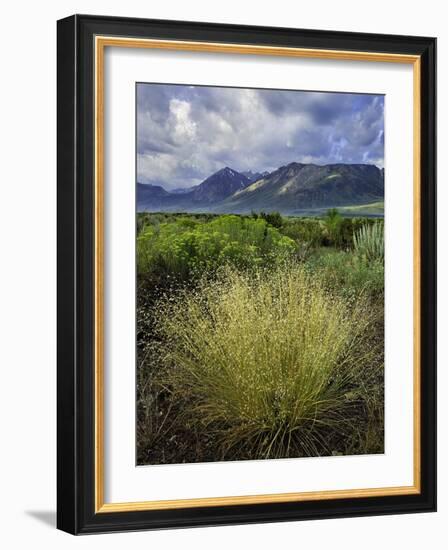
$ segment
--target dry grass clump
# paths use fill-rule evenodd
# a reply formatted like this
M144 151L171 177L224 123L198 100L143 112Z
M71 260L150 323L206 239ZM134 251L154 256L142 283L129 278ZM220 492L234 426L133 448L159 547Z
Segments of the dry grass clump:
M246 274L225 266L212 282L206 280L195 290L160 303L157 309L157 333L156 360L162 367L158 380L172 395L174 402L182 404L185 422L219 441L220 459L246 448L249 458L271 458L291 456L316 456L330 454L358 427L356 411L362 410L371 386L381 373L382 364L372 359L378 354L378 348L368 336L374 320L366 301L361 297L350 309L341 297L331 295L298 264L288 263L272 270Z

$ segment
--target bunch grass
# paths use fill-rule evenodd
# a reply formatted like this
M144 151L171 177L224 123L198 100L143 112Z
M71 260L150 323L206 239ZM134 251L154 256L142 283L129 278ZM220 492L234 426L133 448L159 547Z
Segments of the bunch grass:
M185 423L217 440L221 459L246 450L250 458L267 458L328 455L341 446L341 439L350 438L359 428L358 411L369 406L373 388L382 374L381 352L370 334L375 320L367 301L361 296L349 307L342 297L330 293L297 263L289 261L272 269L246 273L225 265L211 280L205 277L195 290L161 301L157 307L157 342L153 351L160 366L159 383L171 393L171 398L182 405Z

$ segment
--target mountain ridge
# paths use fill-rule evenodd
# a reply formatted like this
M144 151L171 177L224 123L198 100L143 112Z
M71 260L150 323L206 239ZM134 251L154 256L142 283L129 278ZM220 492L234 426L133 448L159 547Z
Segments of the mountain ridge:
M244 190L251 182L245 175L234 170L226 166L226 167L216 172L207 178L200 184L193 189L191 197L194 202L205 202L210 204L215 203L233 194L238 191Z
M137 206L139 211L171 211L233 213L247 213L253 210L278 211L285 214L321 208L364 204L384 199L384 169L371 164L344 164L340 163L321 165L292 162L271 172L249 172L241 173L228 167L219 170L191 189L181 192L169 192L160 186L137 183Z

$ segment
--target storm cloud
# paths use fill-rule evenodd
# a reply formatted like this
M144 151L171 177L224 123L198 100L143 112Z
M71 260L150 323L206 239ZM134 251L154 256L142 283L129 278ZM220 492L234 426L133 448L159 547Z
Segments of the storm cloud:
M320 92L268 90L138 83L137 88L137 178L139 182L161 185L166 189L183 188L197 184L217 170L227 166L239 171L271 171L291 162L324 164L333 163L368 163L382 167L384 162L384 95L375 95Z

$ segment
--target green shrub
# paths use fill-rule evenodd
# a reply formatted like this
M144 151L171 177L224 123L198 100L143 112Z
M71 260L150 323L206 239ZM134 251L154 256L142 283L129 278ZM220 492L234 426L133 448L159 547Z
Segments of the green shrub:
M161 375L162 385L171 389L173 402L181 403L188 426L217 440L222 457L231 455L234 449L246 448L252 459L292 456L317 456L332 453L350 433L359 428L353 426L353 407L363 403L381 368L372 358L381 356L376 345L369 340L370 327L373 321L371 311L361 296L351 309L342 298L327 293L315 277L310 276L299 265L288 263L274 269L245 274L228 267L223 269L213 283L205 282L193 292L184 292L174 301L162 301L157 308L159 346L155 354L164 367Z
M330 249L320 249L311 256L307 261L305 265L307 271L315 277L319 279L326 288L345 297L355 297L360 294L364 293L372 297L378 296L381 297L384 292L384 263L380 261L367 262L363 257L348 251L341 251Z
M263 219L253 219L230 215L224 215L203 223L187 218L177 218L175 222L165 223L155 226L146 226L137 237L137 271L140 276L150 273L157 273L161 275L172 275L176 277L185 278L215 269L222 265L230 264L242 269L265 265L272 265L295 252L296 246L293 240L281 234L276 228L272 227Z
M285 223L281 229L282 234L292 239L299 244L306 244L310 247L315 247L322 246L325 241L325 236L323 230L323 225L322 221L316 218L312 219L306 218L301 219L297 218L292 218Z
M307 243L311 248L315 248L323 246L329 246L345 250L353 248L353 236L356 231L361 228L372 223L382 223L364 218L358 218L342 217L335 208L329 211L324 218L285 218L281 230L282 234L288 236L299 243Z
M277 228L281 228L283 225L284 221L280 213L275 211L273 212L267 212L269 213L262 212L261 211L259 215L261 219L263 219L270 225Z
M335 246L341 246L342 242L342 234L341 230L343 222L343 218L340 214L337 209L333 208L328 210L324 218L324 224L326 231L327 236L331 244Z
M384 228L383 223L376 223L372 225L365 225L355 233L353 237L354 247L356 254L370 262L377 261L384 262Z

